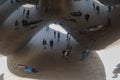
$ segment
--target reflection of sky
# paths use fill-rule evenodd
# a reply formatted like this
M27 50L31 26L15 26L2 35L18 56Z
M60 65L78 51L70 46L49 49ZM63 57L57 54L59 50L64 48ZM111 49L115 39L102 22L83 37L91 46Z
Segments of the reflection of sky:
M66 32L59 24L50 24L49 26L50 28L60 32L64 34L67 34L67 30Z
M35 7L35 5L27 4L21 6L24 8L30 8Z
M102 6L105 6L98 0L93 0Z
M106 80L120 80L120 76L119 76L116 78L111 78L114 76L112 72L113 72L113 71L120 62L120 46L115 46L112 48L106 49L98 51L97 52L103 62L104 66L105 66L106 76ZM118 73L118 75L119 75L119 74Z

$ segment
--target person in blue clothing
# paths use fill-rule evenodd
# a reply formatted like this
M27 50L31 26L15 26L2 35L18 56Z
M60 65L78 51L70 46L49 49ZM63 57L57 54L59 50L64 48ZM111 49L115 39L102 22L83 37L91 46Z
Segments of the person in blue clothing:
M34 73L38 72L36 69L26 65L19 64L15 65L22 69L28 72L33 72Z
M89 53L90 53L88 49L86 51L85 49L82 53L82 57L81 60L83 60L88 57Z

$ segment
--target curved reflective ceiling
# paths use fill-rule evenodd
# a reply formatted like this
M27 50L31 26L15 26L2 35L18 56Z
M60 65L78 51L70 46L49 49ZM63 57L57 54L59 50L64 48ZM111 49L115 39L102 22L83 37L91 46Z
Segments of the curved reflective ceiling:
M109 11L109 7L101 4L102 3L97 2L94 0L39 0L39 1L37 5L40 7L37 9L38 15L40 17L36 17L41 21L39 24L39 28L34 30L33 32L29 32L29 36L28 34L19 34L15 32L11 34L9 34L8 29L4 30L4 33L10 35L4 36L6 37L0 40L5 42L4 43L2 42L0 43L5 44L13 45L16 46L11 49L11 46L7 46L8 48L8 50L15 51L22 47L26 45L29 40L45 25L49 23L51 24L52 23L57 22L65 28L83 47L83 48L87 48L95 50L100 49L102 49L109 45L120 38L119 35L120 35L119 31L120 33L119 25L120 25L119 21L120 17L120 9L119 7L115 8L112 7ZM5 1L0 7L0 11L1 19L0 17L1 24L5 23L5 22L10 15L22 5L29 2L34 1L32 0L26 0L27 2L14 3L13 5L11 4L9 4L9 0ZM95 9L97 8L94 8L93 4L94 2L95 6L99 6L99 14ZM85 17L88 13L89 15L89 20L86 20ZM10 42L9 42L8 38L14 38L10 40L12 41ZM18 39L16 39L16 35L18 37ZM21 39L21 36L25 38L23 38ZM19 39L20 39L22 41L17 40ZM23 32L20 33L24 33L24 30ZM12 34L17 34L15 35ZM9 7L9 11L8 9Z

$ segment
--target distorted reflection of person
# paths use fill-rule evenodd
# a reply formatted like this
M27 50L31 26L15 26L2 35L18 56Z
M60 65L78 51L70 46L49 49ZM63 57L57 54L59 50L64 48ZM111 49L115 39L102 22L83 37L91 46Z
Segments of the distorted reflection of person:
M0 80L4 80L4 74L3 72L0 76Z
M24 70L28 72L34 72L32 73L40 72L36 70L36 69L26 65L18 64L15 66L19 67L19 68Z
M87 50L83 50L82 53L82 58L79 60L83 60L82 61L86 59L88 56L90 52L89 49L85 49Z
M43 48L46 49L47 47L47 42L45 38L44 38L42 42Z

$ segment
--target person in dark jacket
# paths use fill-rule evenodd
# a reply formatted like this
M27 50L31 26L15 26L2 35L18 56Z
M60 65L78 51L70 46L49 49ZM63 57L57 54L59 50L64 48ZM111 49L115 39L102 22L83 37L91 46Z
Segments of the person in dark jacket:
M18 24L19 26L19 23L17 19L15 22L15 30L19 29Z
M60 33L59 30L57 35L58 39L58 43L60 39Z
M87 14L85 14L84 19L87 21L89 21L90 16L87 12Z
M96 7L97 14L99 14L100 10L100 8L101 7L97 6Z
M47 46L47 40L46 42L45 37L42 42L44 50L45 49L47 48L46 44Z
M54 42L52 39L49 41L50 46L51 50L53 48Z
M29 18L30 12L30 10L27 10L26 14L26 18Z

